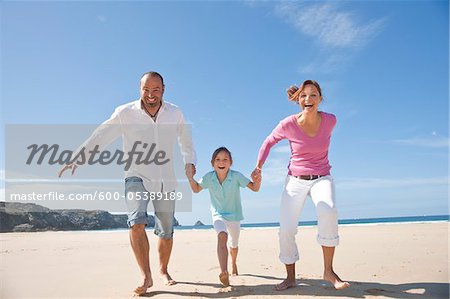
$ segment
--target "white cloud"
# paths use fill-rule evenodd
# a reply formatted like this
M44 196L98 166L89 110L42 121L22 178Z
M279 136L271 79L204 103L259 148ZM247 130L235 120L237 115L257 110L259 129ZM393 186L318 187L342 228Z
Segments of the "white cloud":
M289 153L290 155L291 151L290 146L288 145L283 145L281 146L277 146L271 151L278 153Z
M262 170L262 179L264 185L269 186L280 185L284 183L287 173L287 168L289 156L281 158L276 158L268 159L265 164Z
M306 75L317 75L317 73L327 74L331 74L337 71L343 67L348 61L348 56L341 54L335 52L329 55L324 58L323 57L319 57L305 65L300 66L298 69L299 73Z
M445 148L449 147L450 143L450 139L448 137L438 136L435 131L434 133L433 131L432 136L433 137L415 137L411 138L401 139L392 140L393 143L403 144L417 146L425 147L438 148Z
M323 47L342 48L357 48L365 45L381 31L385 23L385 19L374 20L365 24L359 24L355 21L358 17L353 13L344 11L338 7L338 2L329 3L311 4L308 2L281 2L275 6L275 12L304 35L310 36L318 41Z
M431 177L429 178L400 178L396 179L376 178L346 178L336 179L336 186L342 189L369 189L400 188L411 187L424 186L449 185L449 177Z

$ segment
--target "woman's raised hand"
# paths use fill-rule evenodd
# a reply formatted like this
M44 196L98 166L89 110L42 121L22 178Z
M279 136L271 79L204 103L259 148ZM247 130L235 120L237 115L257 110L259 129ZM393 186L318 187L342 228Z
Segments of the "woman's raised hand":
M294 101L298 100L298 96L294 96L298 90L298 87L294 85L291 86L286 90L288 98L290 101Z

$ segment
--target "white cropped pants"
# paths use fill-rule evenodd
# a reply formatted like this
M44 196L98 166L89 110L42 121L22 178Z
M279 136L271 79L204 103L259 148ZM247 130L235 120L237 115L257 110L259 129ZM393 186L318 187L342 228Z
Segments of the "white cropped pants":
M292 264L299 260L299 255L297 245L295 239L299 218L306 199L309 194L316 208L318 224L318 231L317 240L320 245L329 247L333 247L339 245L337 208L335 206L335 188L333 179L330 175L319 178L315 180L304 180L288 175L284 187L281 200L279 237L280 249L280 253L279 257L282 263L287 264Z

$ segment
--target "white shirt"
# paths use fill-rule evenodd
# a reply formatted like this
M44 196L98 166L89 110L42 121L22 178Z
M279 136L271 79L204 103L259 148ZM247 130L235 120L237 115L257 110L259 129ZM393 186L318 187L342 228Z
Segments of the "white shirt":
M155 122L141 107L141 100L137 100L117 107L109 119L102 123L77 151L84 147L86 152L98 145L100 150L106 147L116 139L121 136L123 141L123 152L127 153L131 151L136 141L149 144L155 143L159 149L163 149L166 153L166 157L172 160L173 148L176 140L177 141L185 164L189 163L196 164L196 155L192 141L190 132L187 128L185 122L184 117L179 107L173 104L163 101ZM143 179L144 187L150 192L167 192L175 190L177 183L172 163L160 165L150 164L140 164L132 163L127 171L125 171L125 177L137 176ZM146 152L150 146L146 150L138 149Z

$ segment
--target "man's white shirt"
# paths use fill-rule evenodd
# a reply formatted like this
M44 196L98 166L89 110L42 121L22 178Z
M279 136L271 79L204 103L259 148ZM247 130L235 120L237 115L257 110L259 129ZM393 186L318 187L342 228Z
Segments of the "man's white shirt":
M141 147L144 143L148 144L147 150L155 142L157 149L163 149L166 154L166 158L173 160L173 151L175 143L177 141L185 164L189 163L196 164L196 155L193 144L189 127L186 125L182 111L178 106L165 101L163 101L158 113L155 121L151 118L141 106L141 100L137 100L117 107L109 119L102 123L77 151L84 147L85 151L92 150L97 144L99 150L102 150L119 137L122 137L123 142L123 152L128 153L132 151L136 141L141 141ZM168 163L161 165L157 165L153 163L147 165L143 163L142 164L132 163L129 169L125 171L125 177L137 176L143 179L144 187L151 192L167 192L175 190L177 183L172 163Z

